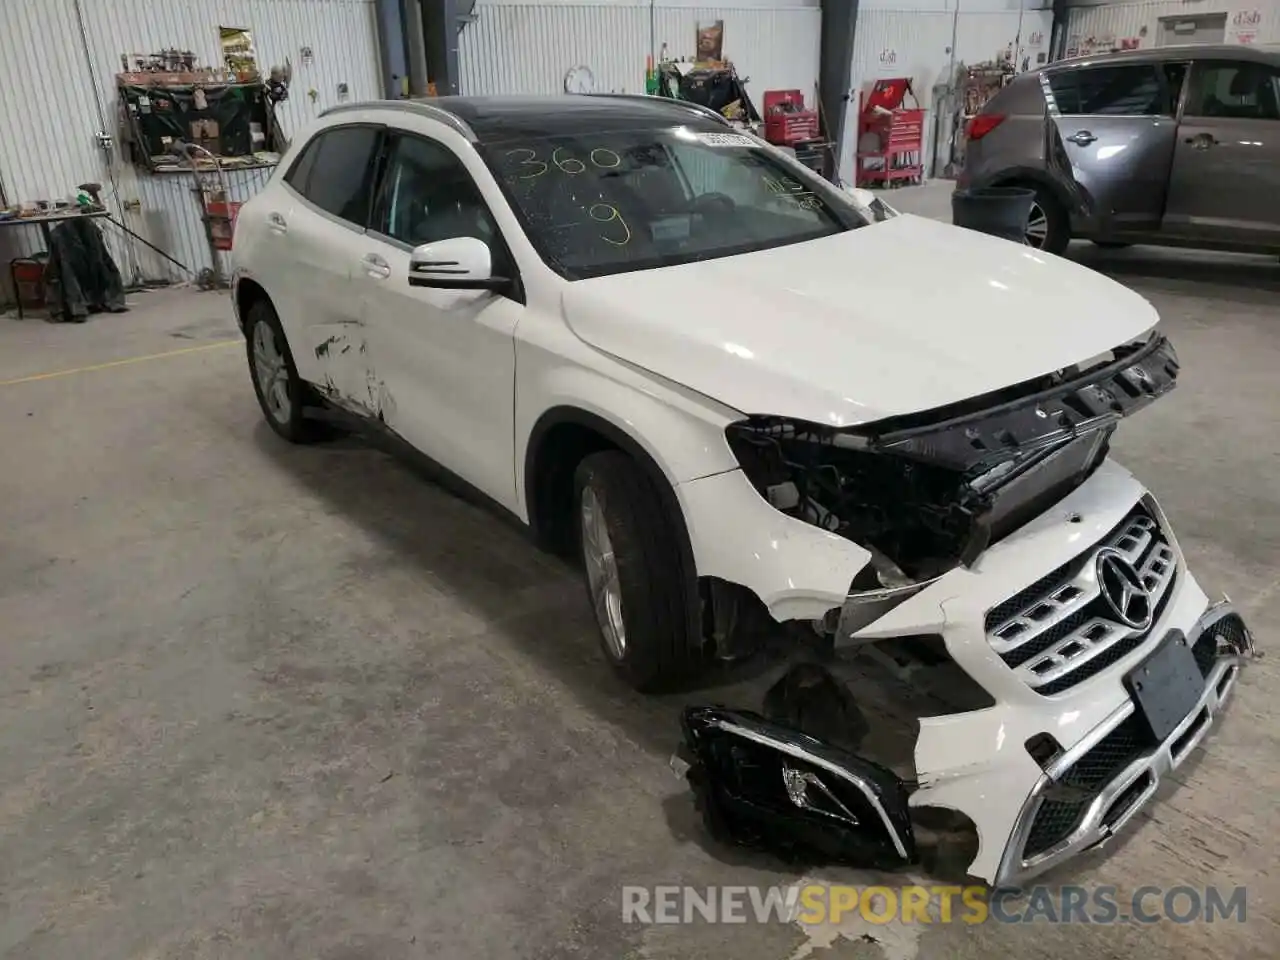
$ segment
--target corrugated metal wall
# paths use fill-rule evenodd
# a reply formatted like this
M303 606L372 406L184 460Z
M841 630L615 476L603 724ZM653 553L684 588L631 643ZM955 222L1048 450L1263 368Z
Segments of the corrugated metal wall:
M1272 0L1160 0L1144 0L1144 2L1119 2L1105 5L1073 8L1069 12L1067 35L1067 50L1075 49L1080 55L1109 49L1123 39L1137 40L1141 49L1157 44L1159 20L1164 17L1191 16L1226 13L1228 17L1228 33L1233 15L1243 12L1260 14L1257 43L1280 43L1280 5Z
M879 78L909 76L922 106L930 111L926 119L926 158L933 156L933 87L946 80L953 56L948 52L955 34L955 64L990 61L1015 42L1021 30L1023 56L1034 52L1029 45L1033 34L1040 34L1038 49L1047 53L1053 17L1050 10L967 10L963 0L957 15L954 2L940 1L931 9L922 9L919 3L898 9L873 8L860 10L856 27L851 89L861 92ZM854 96L846 123L847 143L842 146L840 167L842 179L852 181L858 106Z
M564 74L574 66L587 66L593 74L597 91L643 93L646 58L650 52L650 6L630 3L520 3L494 2L477 4L474 22L465 25L460 37L459 54L462 93L472 95L523 93L551 94L563 92ZM817 84L821 12L812 4L790 4L782 0L769 7L696 7L658 4L654 9L654 39L659 52L664 42L671 57L693 55L698 22L722 19L725 25L725 54L750 81L749 88L758 108L765 89L800 88L811 98Z
M0 178L10 202L62 196L84 181L100 181L106 186L110 211L130 228L196 271L211 264L189 174L149 175L117 161L109 168L94 138L101 125L93 90L100 96L110 134L119 138L114 80L122 53L147 53L170 47L193 51L204 66L221 63L217 27L248 27L253 33L259 64L265 68L291 59L295 71L290 99L277 107L282 127L289 136L323 109L339 101L338 84L346 83L349 99L371 99L381 96L372 0L80 0L89 47L86 56L72 0L4 0L0 5L0 132ZM102 230L127 278L182 280L186 274L107 224ZM32 228L0 229L0 262L41 246L38 232ZM227 175L233 199L245 200L264 183L270 171L243 171ZM313 61L302 63L301 48L310 47Z

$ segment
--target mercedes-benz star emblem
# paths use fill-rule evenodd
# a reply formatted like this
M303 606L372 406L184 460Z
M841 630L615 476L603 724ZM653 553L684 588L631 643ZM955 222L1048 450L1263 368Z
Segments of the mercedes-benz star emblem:
M1134 630L1142 631L1150 627L1154 614L1151 595L1132 563L1116 549L1106 548L1099 551L1096 558L1096 573L1101 595L1120 621Z

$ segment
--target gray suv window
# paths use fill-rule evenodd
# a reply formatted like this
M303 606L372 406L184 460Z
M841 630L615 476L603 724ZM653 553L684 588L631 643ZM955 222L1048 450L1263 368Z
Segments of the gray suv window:
M1060 115L1148 115L1169 113L1159 76L1152 64L1133 64L1083 68L1054 73L1049 76L1049 82Z
M1250 62L1221 62L1200 65L1196 83L1185 109L1186 116L1213 118L1280 120L1280 72L1266 64Z

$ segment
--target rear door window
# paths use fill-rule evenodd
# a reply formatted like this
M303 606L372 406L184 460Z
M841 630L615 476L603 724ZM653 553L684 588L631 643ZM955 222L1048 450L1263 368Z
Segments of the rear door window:
M1049 82L1059 113L1065 115L1102 115L1125 116L1171 115L1166 88L1153 64L1125 64L1083 68L1051 74Z
M1185 115L1194 117L1263 120L1280 120L1280 72L1268 65L1254 62L1214 62L1201 64L1197 68L1197 77L1184 111Z
M371 126L350 126L324 131L307 149L307 154L316 151L316 158L307 166L308 158L305 154L295 170L306 173L305 183L300 185L300 192L313 204L334 216L363 228L368 223L377 155L382 128Z

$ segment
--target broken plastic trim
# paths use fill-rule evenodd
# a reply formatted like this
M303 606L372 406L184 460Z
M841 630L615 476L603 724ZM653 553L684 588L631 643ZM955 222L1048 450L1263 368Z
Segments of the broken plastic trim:
M682 715L683 749L688 766L685 772L710 833L722 840L798 856L815 855L836 862L889 867L916 862L916 845L908 810L906 784L886 768L752 713L713 706L687 707Z
M932 411L891 418L848 431L864 438L868 449L901 454L968 473L985 472L1032 449L1054 447L1104 427L1145 407L1175 387L1180 365L1174 348L1166 336L1156 333L1144 342L1115 348L1112 362L1082 372L1058 374Z
M940 575L930 579L901 586L864 590L851 591L840 611L836 629L836 644L842 646L856 645L855 634L939 579Z
M1074 366L1031 381L934 410L900 416L853 428L839 428L782 417L755 415L726 427L726 438L750 483L777 510L858 543L885 558L893 576L878 567L867 581L851 584L850 605L883 613L912 594L911 585L924 584L956 566L969 566L990 546L1081 484L1105 458L1114 423L1174 388L1179 368L1172 346L1164 335L1154 334L1144 342L1121 345L1108 353L1112 359L1082 371Z

